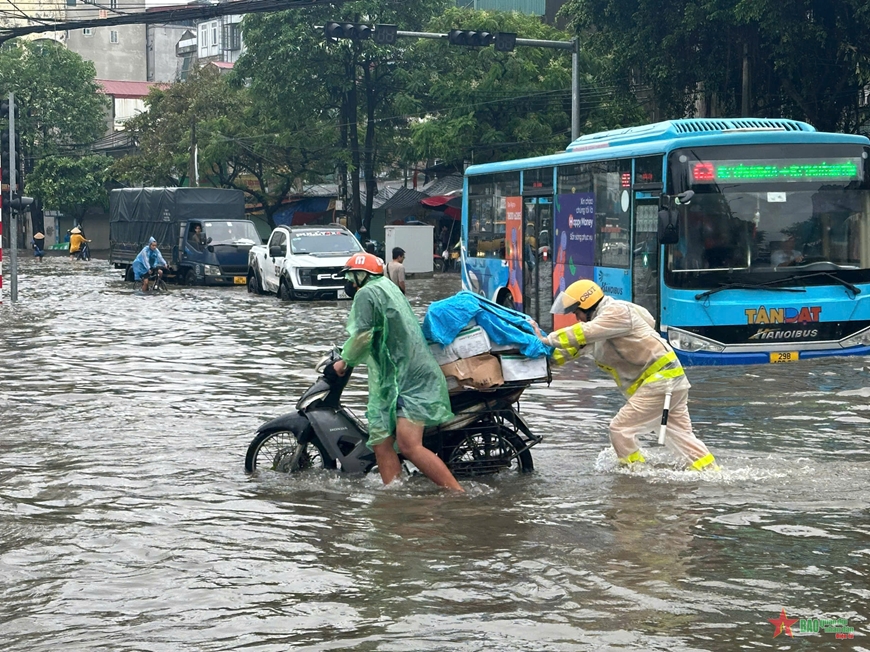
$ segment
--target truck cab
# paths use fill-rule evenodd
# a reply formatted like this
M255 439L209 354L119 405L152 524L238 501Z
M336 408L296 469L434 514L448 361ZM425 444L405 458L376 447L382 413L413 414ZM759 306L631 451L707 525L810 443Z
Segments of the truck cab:
M199 219L180 223L178 244L173 248L173 258L177 259L182 282L189 285L199 284L210 285L245 285L249 250L261 240L253 222L246 220L221 220Z
M284 300L329 299L346 299L342 268L350 256L363 250L356 238L344 226L334 225L301 227L281 226L274 228L266 246L253 246L249 254L248 273L248 286L251 291L274 293Z

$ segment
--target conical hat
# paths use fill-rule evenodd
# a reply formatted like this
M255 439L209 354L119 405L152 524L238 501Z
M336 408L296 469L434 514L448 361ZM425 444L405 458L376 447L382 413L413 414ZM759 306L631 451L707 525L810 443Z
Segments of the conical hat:
M43 239L46 237L41 232L37 232L33 237L35 239Z
M78 227L74 227L71 231L72 234L80 234L81 232L81 231Z

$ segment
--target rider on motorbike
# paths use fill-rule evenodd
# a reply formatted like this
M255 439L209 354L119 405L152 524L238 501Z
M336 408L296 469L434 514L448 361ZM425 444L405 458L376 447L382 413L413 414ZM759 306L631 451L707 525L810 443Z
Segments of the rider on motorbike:
M152 270L156 270L158 276L162 276L163 269L168 265L158 248L156 238L150 237L149 242L140 252L135 259L132 265L135 279L142 282L142 292L147 292L148 287L149 275Z
M422 444L424 427L448 421L452 416L445 378L426 343L419 324L407 300L397 286L383 276L384 266L381 260L369 252L351 256L344 268L347 294L354 299L347 326L350 338L343 344L341 358L332 367L339 376L346 374L346 369L364 363L368 365L369 400L366 414L369 424L369 447L374 451L383 483L388 484L401 475L401 464L394 448L394 440L398 445L399 451L437 485L460 492L464 491L443 461Z

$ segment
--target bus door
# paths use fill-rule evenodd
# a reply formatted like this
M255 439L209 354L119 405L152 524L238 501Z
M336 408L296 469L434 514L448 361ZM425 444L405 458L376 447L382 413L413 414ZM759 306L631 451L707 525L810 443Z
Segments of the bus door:
M532 317L543 327L548 329L552 328L552 317L549 312L553 299L553 271L551 255L551 246L553 227L553 203L552 194L545 196L523 196L523 310Z
M634 231L632 265L632 286L633 302L647 308L659 324L659 245L657 236L658 222L658 197L648 192L636 191L635 196Z

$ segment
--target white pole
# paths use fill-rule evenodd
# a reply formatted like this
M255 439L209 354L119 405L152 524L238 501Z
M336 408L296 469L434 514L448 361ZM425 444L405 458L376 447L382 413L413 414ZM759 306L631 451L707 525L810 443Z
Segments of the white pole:
M659 445L664 445L669 411L672 394L670 392L665 395L665 399L660 428L658 441Z

